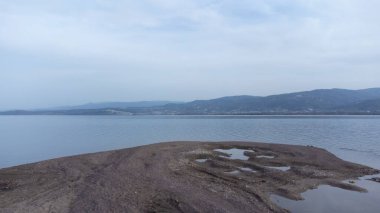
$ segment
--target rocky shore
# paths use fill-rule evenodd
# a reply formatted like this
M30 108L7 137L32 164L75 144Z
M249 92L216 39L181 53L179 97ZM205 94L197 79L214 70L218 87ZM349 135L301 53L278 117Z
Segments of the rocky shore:
M4 169L0 169L0 212L192 212L287 212L287 210L275 205L269 198L272 193L294 200L302 199L300 193L316 187L321 184L327 184L349 190L366 191L352 184L341 182L345 180L378 173L379 171L365 166L343 161L325 150L316 147L244 142L168 142L132 148L56 159Z

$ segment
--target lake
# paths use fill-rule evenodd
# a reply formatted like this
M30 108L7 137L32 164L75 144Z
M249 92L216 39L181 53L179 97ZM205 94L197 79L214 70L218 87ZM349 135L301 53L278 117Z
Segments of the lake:
M0 116L0 168L8 167L57 157L124 148L166 141L225 141L232 140L307 145L311 145L324 148L346 160L371 166L380 170L380 116ZM328 202L323 200L329 196L322 196L334 193L339 197L341 192L336 188L321 186L320 189L305 192L306 201L296 202L280 198L276 198L275 202L296 212L307 208L309 197L318 197L322 204ZM368 185L375 185L366 196L372 197L373 202L366 200L376 207L380 207L380 192L379 188L380 184L366 183ZM344 191L345 200L357 200L358 193ZM353 201L351 205L339 206L340 210L352 210L352 205L358 206ZM335 208L337 204L342 205L338 202L332 202L330 210Z
M210 141L222 141L233 140L291 144L310 145L325 148L344 159L372 166L380 169L380 116L0 116L0 168L64 156L93 152L124 148L165 141L191 140Z

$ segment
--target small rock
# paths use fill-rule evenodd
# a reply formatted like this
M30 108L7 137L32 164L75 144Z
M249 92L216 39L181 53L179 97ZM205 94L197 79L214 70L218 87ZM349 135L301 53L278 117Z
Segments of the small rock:
M0 191L7 191L11 190L10 184L8 183L0 183Z
M348 182L351 184L355 184L355 181L351 180Z
M380 183L380 177L374 177L369 179L367 180L369 180Z

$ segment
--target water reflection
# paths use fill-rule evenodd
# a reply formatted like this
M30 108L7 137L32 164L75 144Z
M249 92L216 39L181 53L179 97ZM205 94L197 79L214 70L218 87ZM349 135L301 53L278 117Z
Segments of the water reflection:
M264 167L276 170L287 171L291 169L292 168L288 166L276 167L270 166L266 166Z
M194 161L201 163L203 163L207 161L209 159L197 159Z
M239 167L239 169L243 171L248 172L256 173L257 171L247 167Z
M294 201L280 196L274 195L270 196L273 201L280 206L289 210L294 213L302 213L306 212L311 213L337 212L354 213L372 213L379 212L380 206L380 183L368 180L367 179L373 176L366 176L354 181L354 185L367 189L369 193L366 193L351 191L325 185L320 185L317 189L308 191L302 194L305 200L299 201ZM349 180L345 181L349 183Z
M249 150L243 149L231 148L233 149L217 149L213 150L215 151L227 154L228 156L227 158L231 159L248 160L249 158L249 156L247 156L243 153L248 152L254 152L253 150ZM220 156L223 157L225 156Z

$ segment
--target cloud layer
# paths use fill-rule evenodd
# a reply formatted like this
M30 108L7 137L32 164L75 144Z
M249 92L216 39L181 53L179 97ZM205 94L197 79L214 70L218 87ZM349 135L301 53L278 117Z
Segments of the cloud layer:
M246 0L239 1L225 0L143 0L139 1L123 0L85 0L81 1L67 0L0 0L0 109L13 108L27 108L44 106L73 104L91 101L160 99L187 100L238 94L264 95L299 90L334 87L357 88L380 86L380 30L378 10L380 2L376 0L361 1L357 0Z

